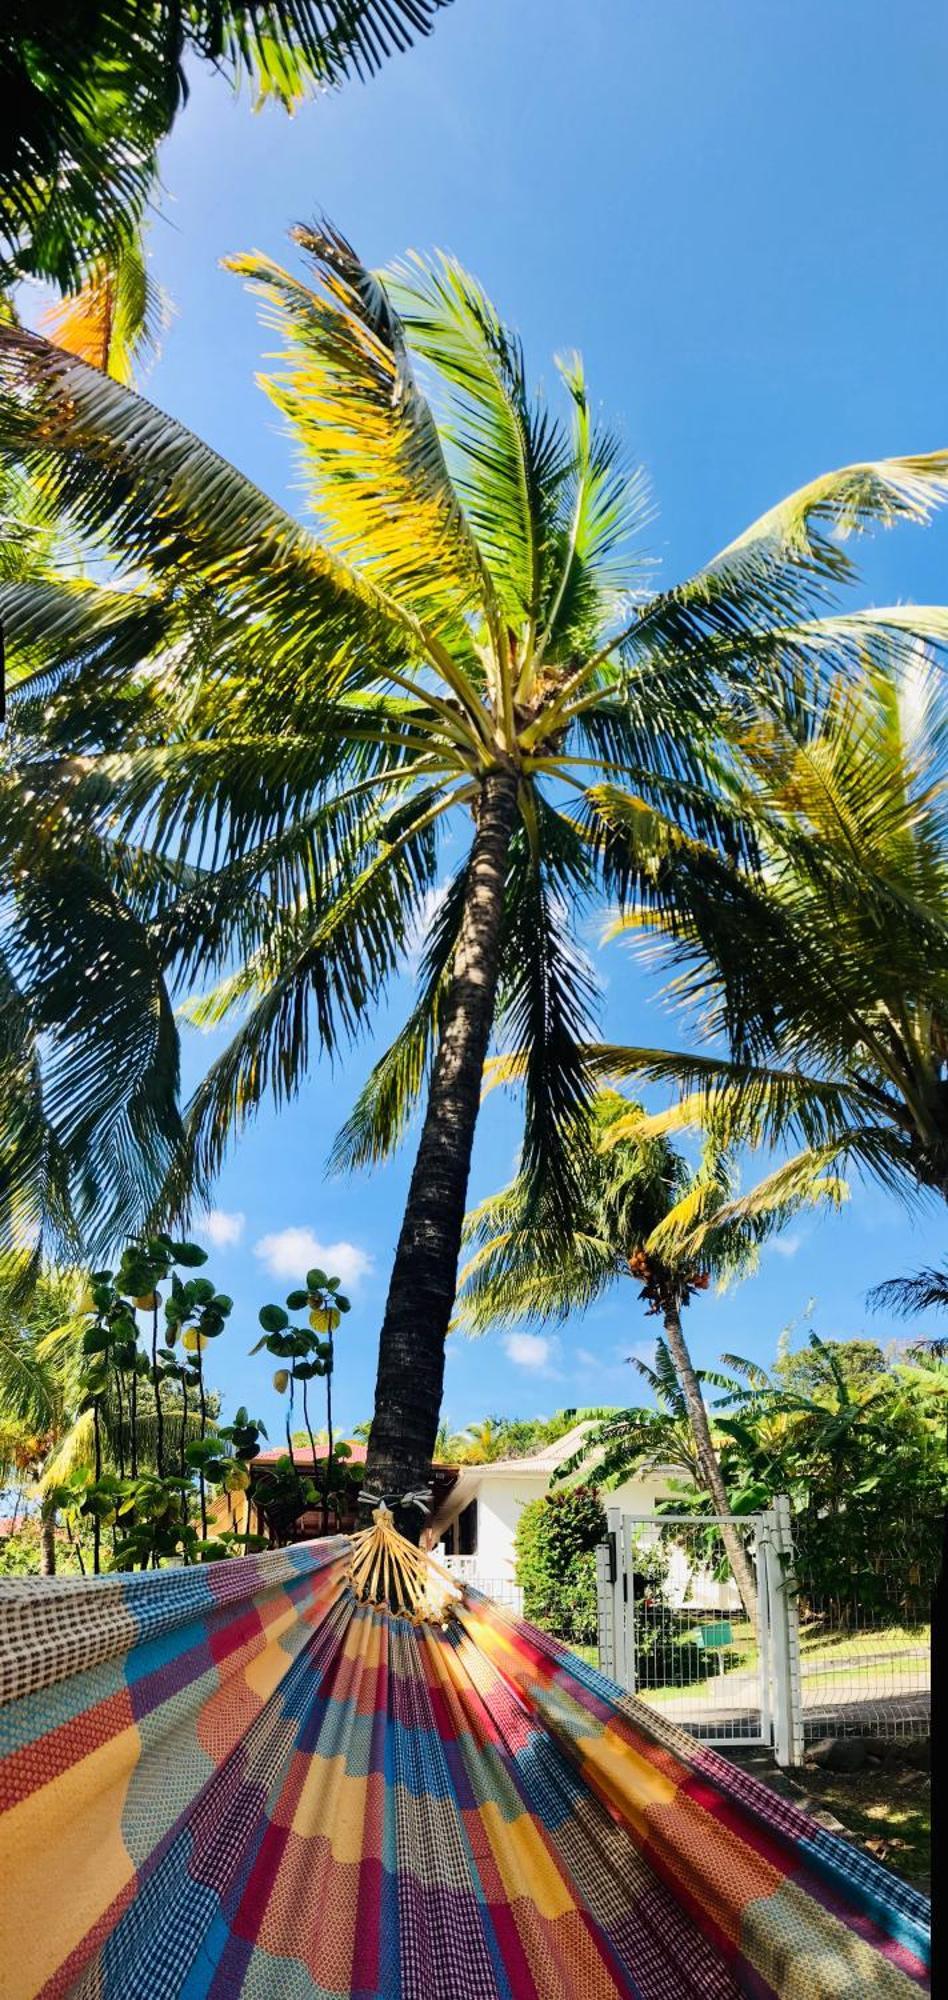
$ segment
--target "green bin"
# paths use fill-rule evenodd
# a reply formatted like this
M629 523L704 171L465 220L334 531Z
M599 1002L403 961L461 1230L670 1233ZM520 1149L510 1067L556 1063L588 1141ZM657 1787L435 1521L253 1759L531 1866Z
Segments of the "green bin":
M703 1648L710 1649L732 1646L732 1627L730 1621L722 1620L699 1626L695 1643Z

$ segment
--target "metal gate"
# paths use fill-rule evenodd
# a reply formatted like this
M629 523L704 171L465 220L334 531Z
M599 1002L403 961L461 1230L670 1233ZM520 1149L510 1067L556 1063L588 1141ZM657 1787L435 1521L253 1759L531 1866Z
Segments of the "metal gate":
M616 1507L607 1511L608 1539L597 1551L600 1664L604 1672L673 1723L714 1744L772 1745L779 1763L802 1762L802 1721L788 1501L781 1499L767 1512L752 1516L622 1514ZM757 1582L757 1627L755 1632L720 1550L708 1551L709 1530L731 1523L746 1542Z

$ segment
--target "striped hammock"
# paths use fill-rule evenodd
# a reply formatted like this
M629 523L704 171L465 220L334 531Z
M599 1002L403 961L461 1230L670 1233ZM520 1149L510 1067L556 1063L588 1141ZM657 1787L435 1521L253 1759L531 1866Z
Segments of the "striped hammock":
M323 1541L204 1567L86 1579L33 1579L0 1584L0 1992L5 2000L67 1995L120 2000L515 2000L733 2000L738 1994L798 2000L904 2000L927 1988L927 1903L920 1895L621 1691L561 1646L470 1591L441 1606L393 1596L393 1576L415 1577L417 1555L398 1572L397 1538L377 1523L364 1537Z

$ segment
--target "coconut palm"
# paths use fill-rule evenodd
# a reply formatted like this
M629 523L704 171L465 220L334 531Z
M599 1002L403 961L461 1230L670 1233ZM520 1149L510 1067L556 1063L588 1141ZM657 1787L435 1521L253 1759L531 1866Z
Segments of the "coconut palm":
M369 74L431 27L434 14L448 0L183 0L42 0L7 0L0 21L0 285L25 274L49 279L68 291L99 265L110 264L139 223L158 183L157 150L188 96L186 65L199 59L227 77L235 88L248 81L260 100L271 97L290 110L310 89Z
M793 1205L784 1201L758 1205L754 1212L727 1219L733 1204L733 1169L716 1147L707 1148L696 1170L664 1137L613 1139L616 1130L626 1131L642 1113L618 1092L602 1092L576 1123L573 1148L579 1165L576 1203L566 1225L555 1211L544 1213L523 1176L470 1213L465 1233L477 1250L461 1273L458 1321L477 1332L522 1320L564 1320L594 1303L620 1279L632 1279L649 1314L659 1316L692 1432L700 1482L721 1516L731 1510L700 1385L683 1331L682 1312L713 1279L723 1286L753 1268L761 1243L784 1223ZM756 1615L756 1593L752 1570L740 1535L728 1524L721 1533L748 1615ZM815 1175L805 1193L810 1200L840 1199L839 1183Z
M698 905L671 862L662 908L629 907L616 922L613 935L646 925L649 938L662 937L677 967L675 1004L700 1012L704 1031L727 1046L727 1055L668 1050L599 1050L594 1057L611 1075L679 1085L678 1105L645 1121L643 1133L698 1127L714 1130L722 1142L803 1148L768 1174L763 1193L791 1191L797 1175L842 1162L855 1164L895 1193L948 1195L948 727L948 712L939 671L921 649L900 667L870 659L856 682L834 684L820 702L788 706L745 740L748 807L758 828L762 862L756 875L740 869L740 934L724 906Z
M686 583L649 589L630 542L648 512L641 478L592 408L579 361L561 363L562 411L530 394L520 345L474 280L450 260L412 260L386 279L365 269L339 234L323 225L295 233L310 262L309 283L260 256L239 260L280 330L286 353L266 385L294 436L316 523L304 526L167 415L37 338L12 329L1 335L0 442L83 534L111 551L113 575L98 587L43 582L5 590L11 680L21 675L8 741L5 840L16 849L42 795L53 848L93 849L136 917L154 978L144 1072L153 1082L165 991L221 980L192 1010L203 1025L243 1018L196 1094L175 1179L161 1188L162 1115L150 1150L120 1149L139 1196L184 1207L215 1173L230 1137L269 1094L279 1103L298 1088L318 1047L333 1052L362 1029L396 969L422 949L418 998L402 1031L374 1071L337 1148L337 1162L362 1165L384 1157L426 1103L383 1325L367 1484L397 1495L425 1480L435 1435L484 1057L494 1025L525 1078L524 1175L565 1216L574 1197L575 1163L563 1139L591 1087L584 1050L593 1037L593 982L576 941L576 921L594 897L661 899L672 858L698 896L734 909L749 842L727 796L735 727L743 732L790 678L794 691L852 663L865 643L901 658L918 633L945 636L942 610L830 612L830 599L854 572L835 532L926 516L948 489L946 455L847 468L794 494ZM93 992L69 985L67 936L50 977L29 953L25 979L84 998L82 1104L76 1114L64 1079L56 1128L94 1139L82 1117L121 1073L110 1025L122 1017L121 976L113 954L97 1030Z

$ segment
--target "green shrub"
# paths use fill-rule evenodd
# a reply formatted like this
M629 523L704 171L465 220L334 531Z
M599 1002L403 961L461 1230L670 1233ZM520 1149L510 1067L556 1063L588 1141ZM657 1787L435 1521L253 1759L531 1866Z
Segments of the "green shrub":
M597 1637L595 1546L606 1537L606 1518L595 1488L588 1485L547 1494L523 1508L516 1534L517 1579L524 1592L524 1615L540 1628L571 1644L592 1644Z

